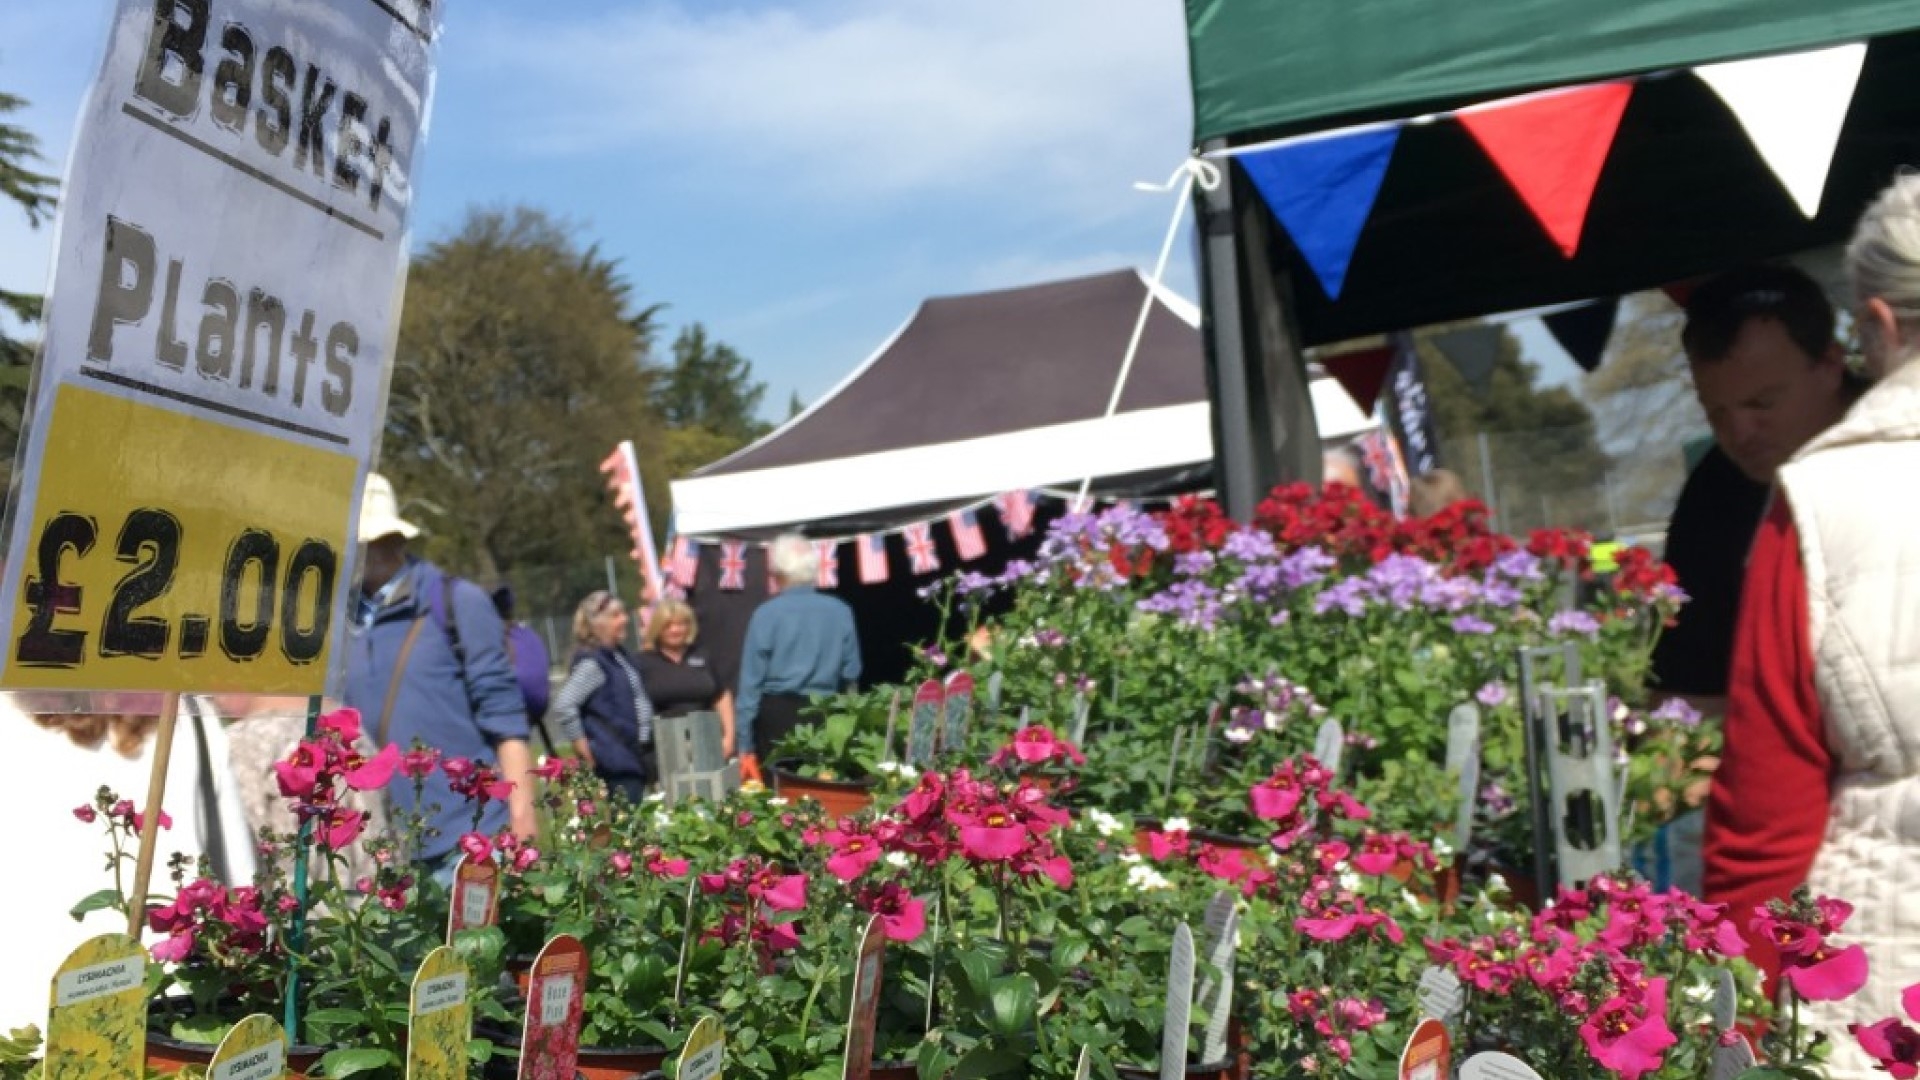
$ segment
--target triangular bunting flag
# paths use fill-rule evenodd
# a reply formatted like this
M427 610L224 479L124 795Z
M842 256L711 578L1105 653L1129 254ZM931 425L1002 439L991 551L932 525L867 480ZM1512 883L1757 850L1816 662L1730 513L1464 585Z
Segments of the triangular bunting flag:
M1757 151L1807 218L1817 217L1837 144L1857 85L1868 47L1862 42L1814 51L1704 65L1693 71L1719 96L1742 126Z
M1634 86L1623 81L1534 94L1459 110L1455 117L1482 147L1565 256L1571 258L1578 249L1592 196Z
M1397 353L1391 346L1321 357L1321 363L1356 403L1363 415L1372 415Z
M1600 365L1614 326L1619 304L1617 297L1543 316L1543 322L1554 337L1584 371L1591 373Z
M1338 300L1361 232L1377 197L1399 133L1398 124L1374 126L1280 143L1268 148L1237 155L1243 169L1286 230L1330 299Z
M1469 383L1478 391L1484 392L1489 388L1491 376L1499 355L1504 329L1500 325L1480 324L1437 335L1433 340L1435 345Z

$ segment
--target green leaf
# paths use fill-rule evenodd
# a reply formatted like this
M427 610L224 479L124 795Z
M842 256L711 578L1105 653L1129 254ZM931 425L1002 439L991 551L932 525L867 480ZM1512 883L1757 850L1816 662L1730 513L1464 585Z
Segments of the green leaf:
M1032 976L1022 972L998 978L993 981L990 998L992 1016L991 1027L996 1033L1011 1036L1031 1028L1037 1018L1038 984Z
M120 893L114 889L103 889L88 896L73 906L70 912L75 921L80 921L89 913L101 910L119 910L124 908L124 901Z
M362 1022L362 1013L357 1010L338 1008L316 1010L303 1014L302 1019L309 1023L316 1023L326 1025L353 1025Z
M984 1042L967 1053L948 1076L948 1080L975 1080L992 1077L1025 1077L1028 1073L1027 1053L1014 1047Z
M337 1080L363 1072L381 1068L398 1063L395 1055L390 1051L382 1049L360 1048L343 1048L331 1051L322 1058L320 1064L321 1073L332 1080Z

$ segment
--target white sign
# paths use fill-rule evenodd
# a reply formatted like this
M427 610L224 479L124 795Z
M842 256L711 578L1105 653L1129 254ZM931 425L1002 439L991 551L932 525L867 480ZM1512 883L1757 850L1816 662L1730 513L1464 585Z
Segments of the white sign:
M464 1004L467 996L467 976L463 971L425 982L417 992L418 1007L415 1016L427 1016Z
M1188 1036L1194 992L1195 948L1192 933L1184 922L1176 927L1173 939L1164 1016L1160 1063L1158 1073L1160 1080L1181 1080L1185 1075Z
M118 0L105 59L81 117L63 200L29 435L20 457L18 507L10 524L0 623L5 685L81 689L319 692L343 627L359 495L380 431L400 304L415 172L432 89L432 48L443 4L422 0L316 4L305 0Z
M1518 1058L1502 1052L1482 1052L1467 1059L1460 1069L1460 1080L1541 1080L1540 1074Z
M1422 974L1419 981L1417 997L1424 1015L1445 1021L1458 1015L1464 1003L1464 986L1456 973L1448 968L1429 966Z
M1724 1045L1716 1044L1709 1060L1708 1080L1734 1080L1757 1063L1756 1054L1746 1036L1737 1034L1731 1044Z
M1208 961L1213 970L1201 984L1199 996L1207 1012L1207 1023L1204 1030L1200 1055L1200 1062L1210 1064L1223 1059L1227 1055L1238 932L1237 893L1222 889L1213 896L1206 910L1203 923Z
M462 922L463 927L482 927L488 924L492 908L493 891L487 884L474 882L464 882L460 885Z
M1337 776L1340 770L1345 736L1342 726L1337 719L1328 718L1317 731L1314 756L1327 770Z
M57 980L55 1006L62 1007L129 990L141 985L145 978L145 961L139 956L130 956L59 975Z
M540 1006L540 1025L544 1027L556 1026L566 1021L574 992L575 982L573 975L558 975L547 978L542 987Z

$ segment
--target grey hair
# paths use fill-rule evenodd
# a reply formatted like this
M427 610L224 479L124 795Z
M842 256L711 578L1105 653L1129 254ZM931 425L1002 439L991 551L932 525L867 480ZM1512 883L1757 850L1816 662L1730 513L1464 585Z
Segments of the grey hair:
M1886 303L1904 326L1920 327L1920 173L1904 170L1874 201L1860 219L1846 252L1847 269L1857 302L1876 297Z
M769 551L769 559L775 576L786 586L801 586L815 584L818 575L819 559L812 542L797 534L788 533L781 535L774 540Z

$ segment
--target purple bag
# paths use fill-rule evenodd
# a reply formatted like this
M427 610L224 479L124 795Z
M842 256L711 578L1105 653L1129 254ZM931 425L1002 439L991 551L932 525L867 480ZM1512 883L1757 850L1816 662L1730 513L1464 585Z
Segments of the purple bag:
M537 725L548 710L550 694L549 669L549 656L541 637L525 624L509 624L506 636L506 650L527 707L530 721Z

